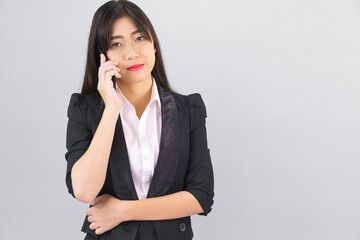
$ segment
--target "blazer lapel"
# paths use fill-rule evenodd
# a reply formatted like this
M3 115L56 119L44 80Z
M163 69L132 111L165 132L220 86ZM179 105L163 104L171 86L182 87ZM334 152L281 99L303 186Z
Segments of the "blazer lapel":
M162 123L161 138L160 143L158 160L155 168L154 173L147 196L149 198L159 196L165 194L171 185L176 172L179 155L179 131L179 118L176 103L174 98L171 93L161 87L157 83L160 98L161 102Z
M161 87L157 84L161 105L161 113L162 125L158 159L147 196L149 198L162 195L166 193L172 183L176 171L179 154L179 118L175 100L171 93ZM120 114L119 115L115 128L114 138L110 154L109 165L111 178L113 183L115 193L119 199L126 200L138 200L138 198L132 176L127 148L122 125ZM101 113L104 109L104 104L101 98Z

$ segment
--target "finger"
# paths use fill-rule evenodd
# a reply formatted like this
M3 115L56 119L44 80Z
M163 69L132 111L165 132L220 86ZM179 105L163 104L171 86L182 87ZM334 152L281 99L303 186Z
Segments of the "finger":
M114 75L118 78L120 78L121 77L120 70L115 69L114 71L113 69L113 72L112 77Z
M89 207L86 211L86 215L91 216L92 215L91 212L92 209L90 208Z
M90 229L94 230L99 228L100 227L98 223L96 222L94 222L90 224L89 227Z
M117 61L113 61L109 60L105 62L100 66L100 68L103 67L111 65L116 66L118 65L118 62Z
M122 76L118 73L118 72L114 70L111 70L106 72L106 76L105 79L111 80L111 79L114 75L119 78Z
M98 74L98 86L102 85L104 73L101 69L99 69Z
M101 53L100 56L100 64L101 66L104 62L105 64L105 58L104 54Z
M104 64L100 66L99 70L102 71L103 69L114 68L114 69L118 68L116 65L116 64L109 62L105 62L107 63L102 63Z
M104 232L102 228L100 227L96 229L95 232L98 236L99 235L103 233Z
M102 66L104 63L105 65L112 64L117 65L118 63L117 61L107 60L106 62L106 58L105 54L101 53L100 56L100 65Z
M102 65L103 65L105 61L105 57L104 54L101 53L100 56L100 66L98 70L98 85L101 84L103 77L103 71L100 69L102 69Z
M116 70L119 72L120 72L120 68L117 67L113 65L109 65L109 64L106 66L105 67L106 63L105 63L99 68L99 72L98 76L99 80L99 84L102 84L103 78L104 74L105 76L106 71L113 70L115 69ZM118 78L122 76L120 75L119 77L119 74L115 73L115 74Z
M103 66L101 67L101 71L105 72L111 70L116 70L120 71L120 68L117 67L113 65L109 65L107 66Z
M88 216L87 218L88 222L93 222L94 221L92 216Z

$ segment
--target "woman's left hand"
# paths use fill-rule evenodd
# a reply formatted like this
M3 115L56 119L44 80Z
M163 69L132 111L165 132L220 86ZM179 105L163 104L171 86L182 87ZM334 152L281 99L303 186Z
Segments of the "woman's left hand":
M91 207L86 210L86 214L88 215L88 221L91 222L89 228L96 231L94 232L98 235L110 230L122 222L127 220L125 215L126 211L126 201L121 200L111 195L107 194L104 194L94 199L91 203Z

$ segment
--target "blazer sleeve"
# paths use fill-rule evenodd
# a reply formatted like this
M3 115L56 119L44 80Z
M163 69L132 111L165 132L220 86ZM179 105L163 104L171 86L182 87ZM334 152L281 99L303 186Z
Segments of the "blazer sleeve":
M67 162L66 177L65 179L67 188L69 193L75 198L72 186L71 175L71 170L76 161L86 152L91 142L92 134L86 123L84 119L84 115L87 109L87 105L85 96L78 93L72 93L69 104L67 113L68 121L67 126L66 141L66 145L67 151L65 154L65 158Z
M214 177L210 154L210 151L207 144L206 119L207 115L206 112L206 108L201 96L199 93L195 93L188 96L190 113L190 147L189 164L187 174L185 180L185 191L187 191L194 195L203 209L204 213L197 214L206 216L212 209L214 194Z

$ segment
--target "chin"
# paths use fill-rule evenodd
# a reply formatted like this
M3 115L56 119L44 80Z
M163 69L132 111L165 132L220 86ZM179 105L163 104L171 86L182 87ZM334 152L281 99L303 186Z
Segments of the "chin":
M143 76L137 76L139 77L133 76L135 77L123 78L117 79L121 82L133 83L137 83L143 81L145 81L143 80L147 77Z

